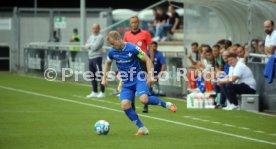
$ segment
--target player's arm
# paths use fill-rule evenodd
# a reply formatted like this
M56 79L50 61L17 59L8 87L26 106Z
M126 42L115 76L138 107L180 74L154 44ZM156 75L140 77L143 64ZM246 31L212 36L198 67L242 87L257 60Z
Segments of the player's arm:
M162 72L165 72L167 69L167 65L166 64L162 64L161 68L161 72L160 72L162 77L163 74Z
M173 33L175 31L179 22L180 21L178 17L177 18L176 16L175 21L171 30Z
M108 57L107 59L104 67L103 78L101 84L105 86L107 86L107 79L108 73L110 70L112 62L112 59L111 61Z
M226 76L226 77L220 80L217 84L219 86L223 84L235 82L238 78L239 80L239 77L237 76Z
M272 45L270 46L265 48L265 50L267 54L271 54L272 53L273 55L274 51L274 48L275 50L276 46Z
M153 71L153 67L152 63L150 59L147 55L143 53L144 54L139 57L139 58L146 63L147 71L148 72L147 83L149 84L153 83L151 82L154 81L154 76L152 75L154 75Z

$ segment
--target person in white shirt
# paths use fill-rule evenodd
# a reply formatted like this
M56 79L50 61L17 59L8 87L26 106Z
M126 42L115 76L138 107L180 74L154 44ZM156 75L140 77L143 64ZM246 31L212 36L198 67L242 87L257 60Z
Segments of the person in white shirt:
M228 76L218 81L216 85L221 86L221 90L226 96L230 103L230 105L226 105L228 106L223 109L228 110L234 110L239 108L237 99L236 95L239 94L255 94L256 92L256 82L254 78L253 74L249 67L248 68L245 64L238 60L237 55L234 53L230 53L228 56L228 64L231 66L229 72Z
M271 20L266 20L264 23L264 30L267 35L265 39L265 53L268 54L272 54L276 52L276 30L274 28L274 22Z

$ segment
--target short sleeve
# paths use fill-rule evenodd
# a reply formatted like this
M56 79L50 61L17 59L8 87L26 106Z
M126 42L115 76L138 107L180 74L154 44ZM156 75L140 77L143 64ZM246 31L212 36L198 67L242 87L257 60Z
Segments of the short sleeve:
M151 44L152 43L152 39L150 33L148 32L146 32L146 41L147 45Z
M134 50L134 54L137 55L137 56L140 60L145 54L141 49L140 47L136 46L135 46Z
M113 59L112 52L109 50L110 51L107 56L107 59L108 61L112 61Z
M159 53L159 58L160 64L166 64L166 61L162 53Z
M236 67L235 67L233 72L233 76L237 76L237 77L241 78L242 75L244 70L245 70L245 69L242 64L238 64L241 62L238 62Z
M276 46L276 34L276 30L274 31L275 33L272 35L271 40L271 44L272 46Z

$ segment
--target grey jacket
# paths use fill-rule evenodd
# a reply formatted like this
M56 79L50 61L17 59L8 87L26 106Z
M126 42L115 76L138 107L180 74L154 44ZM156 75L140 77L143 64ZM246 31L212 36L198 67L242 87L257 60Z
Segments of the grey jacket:
M89 59L93 59L98 57L102 57L103 53L103 49L104 39L102 34L98 33L99 34L91 34L86 44L86 47L89 49L88 53Z

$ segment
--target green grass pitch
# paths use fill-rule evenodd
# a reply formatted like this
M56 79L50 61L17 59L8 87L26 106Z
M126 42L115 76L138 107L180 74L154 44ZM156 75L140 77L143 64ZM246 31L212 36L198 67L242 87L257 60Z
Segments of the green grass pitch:
M106 93L107 97L102 99L87 99L83 98L90 92L91 87L77 83L61 82L50 82L43 79L10 73L0 72L0 149L38 149L42 148L49 149L112 149L161 149L165 148L176 149L212 149L216 148L231 149L235 148L252 149L276 149L276 117L272 116L241 111L229 111L206 109L195 110L187 109L185 101L168 98L162 98L163 100L172 102L176 104L178 108L177 113L172 113L158 106L150 106L150 113L146 114L142 114L142 106L136 98L137 111L141 119L150 132L149 136L134 136L137 130L136 126L131 122L127 118L120 108L118 96L108 96L113 90L108 88ZM101 119L107 120L111 124L111 129L108 135L104 136L96 135L93 131L93 126L96 121Z

